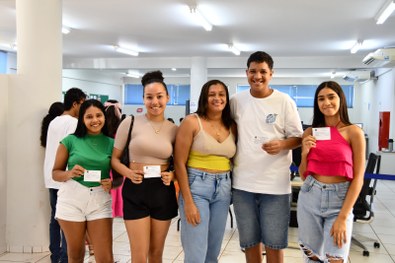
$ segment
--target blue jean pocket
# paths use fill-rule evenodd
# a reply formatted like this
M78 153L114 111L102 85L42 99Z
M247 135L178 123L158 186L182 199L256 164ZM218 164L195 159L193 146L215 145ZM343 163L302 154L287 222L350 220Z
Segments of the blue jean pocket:
M189 186L193 186L192 185L194 182L197 176L196 174L192 173L188 173L188 178Z
M336 193L339 199L344 201L346 197L349 187L349 182L345 182L347 183L342 183L337 186L336 189Z
M312 187L311 180L308 180L307 177L305 181L302 185L300 189L301 192L307 193L311 191Z

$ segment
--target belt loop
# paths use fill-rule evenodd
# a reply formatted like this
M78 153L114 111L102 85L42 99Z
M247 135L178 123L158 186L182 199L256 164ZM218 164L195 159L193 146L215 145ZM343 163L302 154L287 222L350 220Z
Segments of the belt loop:
M315 178L311 175L309 176L311 177L310 180L309 185L310 187L314 186L314 185L316 182Z

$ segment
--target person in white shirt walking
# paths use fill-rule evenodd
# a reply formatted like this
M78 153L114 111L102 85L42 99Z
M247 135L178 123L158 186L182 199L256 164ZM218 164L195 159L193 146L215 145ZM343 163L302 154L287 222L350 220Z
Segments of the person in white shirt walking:
M49 227L50 241L51 263L68 262L67 255L67 247L66 242L55 216L57 197L57 193L60 187L61 183L57 182L52 179L52 170L56 154L60 141L65 137L75 131L77 125L80 106L86 99L86 94L81 90L77 88L72 88L68 90L64 96L64 113L51 121L48 128L44 164L44 173L45 187L49 189L49 197L51 209L51 215Z

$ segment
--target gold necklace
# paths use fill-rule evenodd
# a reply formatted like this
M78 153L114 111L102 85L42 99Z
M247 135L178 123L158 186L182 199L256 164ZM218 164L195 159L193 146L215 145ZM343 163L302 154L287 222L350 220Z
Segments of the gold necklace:
M221 131L221 128L219 128L216 126L210 123L210 124L214 131L217 138L218 139L220 139L221 132L220 134Z
M217 139L218 140L220 140L221 136L221 133L222 129L221 125L218 126L213 124L212 121L207 118L206 117L206 121L207 121L214 132Z
M159 128L154 127L153 122L146 116L147 119L149 123L153 130L154 130L155 134L159 134L164 124L164 119L162 122Z

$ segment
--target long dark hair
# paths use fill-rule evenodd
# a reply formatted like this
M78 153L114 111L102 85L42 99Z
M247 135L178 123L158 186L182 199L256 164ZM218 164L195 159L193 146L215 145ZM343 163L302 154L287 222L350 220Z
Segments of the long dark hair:
M52 103L48 111L48 114L43 118L41 128L40 142L41 146L45 148L46 146L47 134L49 125L52 120L58 116L60 116L64 111L64 106L62 102L56 102Z
M105 112L106 124L108 131L108 135L113 138L115 137L115 134L120 123L120 121L121 121L116 112L117 110L115 105L110 105L106 107L105 108Z
M102 111L102 112L105 117L105 110L103 104L99 101L95 99L88 99L90 100L85 100L81 105L80 107L78 121L76 130L74 134L76 136L80 138L86 136L87 132L87 130L86 126L84 122L84 116L87 109L92 106L98 108ZM102 133L107 136L109 136L106 121L106 119L102 129Z
M314 98L314 111L312 125L314 127L325 127L326 125L325 121L325 117L321 111L320 110L318 104L318 95L321 90L325 88L328 88L332 90L339 96L340 100L339 110L340 120L346 125L351 125L348 114L346 97L345 96L343 91L341 87L337 82L331 81L327 81L322 83L317 87Z
M219 84L223 86L225 90L226 94L226 104L224 110L223 108L221 119L222 117L222 122L224 123L225 127L230 128L233 122L231 115L230 107L229 102L229 94L227 86L221 81L219 80L210 80L203 85L199 98L198 104L198 108L196 112L199 116L203 117L207 117L208 99L209 88L213 85Z

